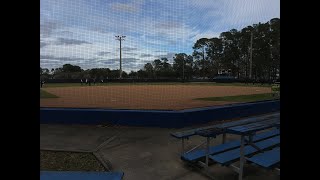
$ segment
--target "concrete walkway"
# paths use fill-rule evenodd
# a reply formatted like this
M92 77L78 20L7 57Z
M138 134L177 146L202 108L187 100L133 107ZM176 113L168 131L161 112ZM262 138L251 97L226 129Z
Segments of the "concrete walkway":
M209 178L193 168L188 166L180 160L181 142L169 136L170 132L178 131L177 129L147 128L125 127L108 127L81 125L41 125L40 127L40 150L47 150L71 151L82 152L93 152L103 163L108 162L112 165L112 171L120 171L124 172L123 180L139 180L143 179L162 180L180 180L184 179L197 180L204 180ZM248 175L243 179L250 180L261 180L268 179L272 180L281 179L274 173L265 171L260 168L249 166L245 168ZM234 180L238 178L237 174L228 168L217 165L213 165L213 176L219 179L227 179ZM187 141L189 149L203 140L198 136ZM218 137L212 144L221 143L221 141ZM238 138L228 136L228 139Z

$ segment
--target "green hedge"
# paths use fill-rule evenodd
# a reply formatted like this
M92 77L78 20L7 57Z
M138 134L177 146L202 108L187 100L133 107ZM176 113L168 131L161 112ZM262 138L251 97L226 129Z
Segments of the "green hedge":
M280 86L273 86L271 87L272 91L280 91Z

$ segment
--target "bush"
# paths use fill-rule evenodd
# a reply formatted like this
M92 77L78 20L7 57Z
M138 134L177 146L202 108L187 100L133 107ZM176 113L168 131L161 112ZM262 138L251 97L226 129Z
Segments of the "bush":
M280 91L280 85L274 85L271 87L272 91Z

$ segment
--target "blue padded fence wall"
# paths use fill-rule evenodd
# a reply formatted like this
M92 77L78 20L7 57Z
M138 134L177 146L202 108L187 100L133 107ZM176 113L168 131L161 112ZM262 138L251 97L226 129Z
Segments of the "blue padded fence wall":
M128 110L106 109L84 109L62 108L40 108L40 123L43 124L108 124L128 126L154 127L171 128L181 128L187 126L206 123L214 121L243 117L278 111L280 110L280 100L274 100L272 101L263 101L251 103L246 103L204 108L199 108L177 111L146 110Z

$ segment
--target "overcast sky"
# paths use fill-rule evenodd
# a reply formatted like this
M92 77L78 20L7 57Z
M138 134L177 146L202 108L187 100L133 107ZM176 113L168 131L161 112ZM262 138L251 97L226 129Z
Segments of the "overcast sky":
M115 41L115 35L125 35L126 37L123 43L123 70L128 71L141 69L145 63L150 62L157 58L166 57L172 62L172 58L175 53L184 53L191 54L193 45L197 39L204 37L210 38L219 36L221 32L230 30L234 28L238 30L251 24L262 22L266 22L273 18L280 18L280 0L41 0L40 15L40 63L41 67L50 69L59 67L67 63L80 66L84 69L97 67L102 68L119 69L119 41Z

